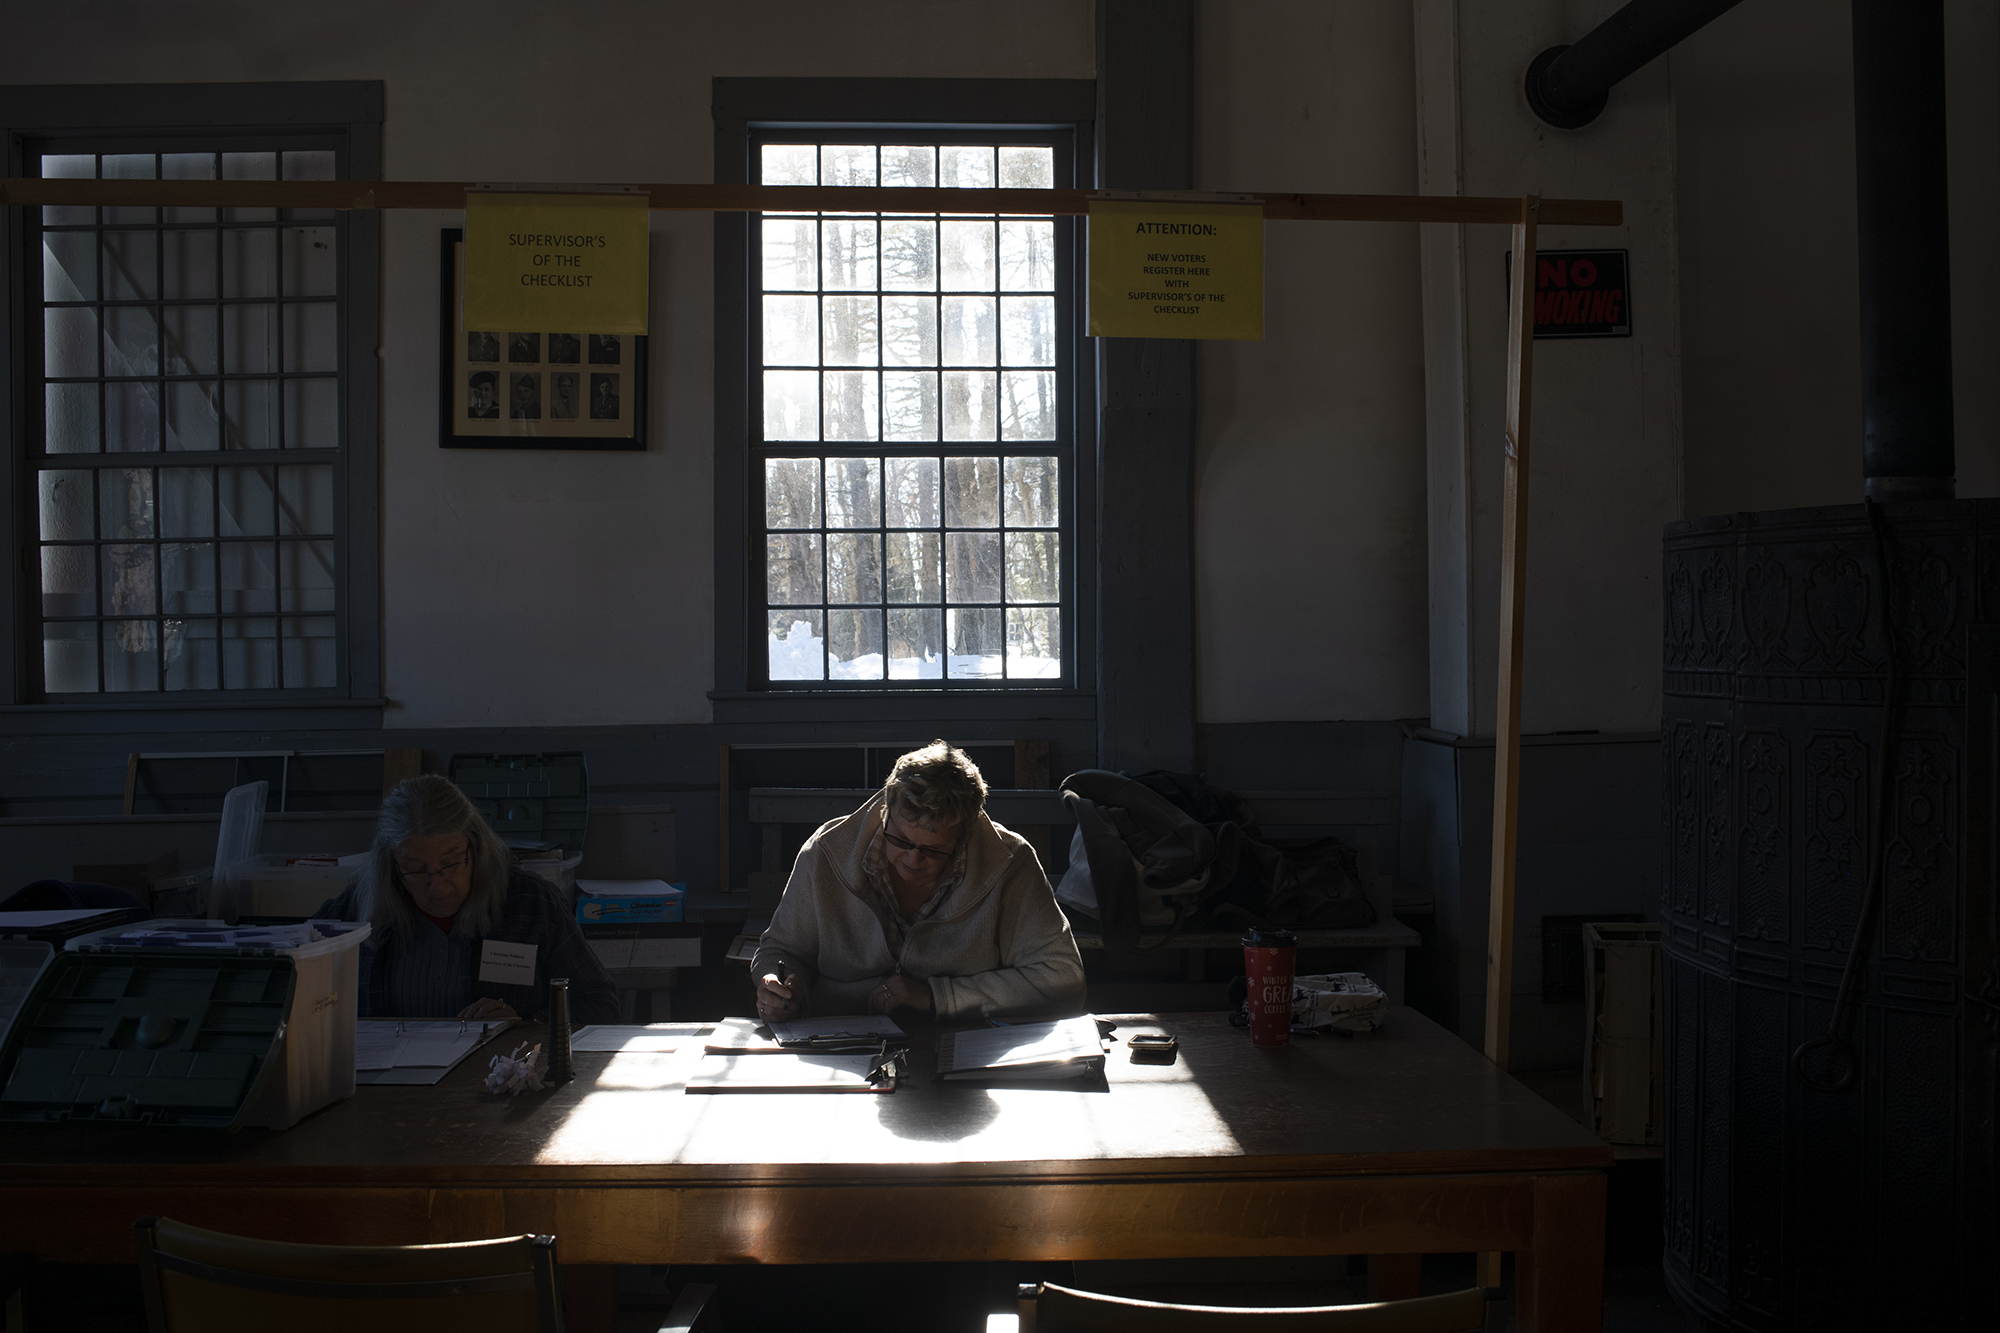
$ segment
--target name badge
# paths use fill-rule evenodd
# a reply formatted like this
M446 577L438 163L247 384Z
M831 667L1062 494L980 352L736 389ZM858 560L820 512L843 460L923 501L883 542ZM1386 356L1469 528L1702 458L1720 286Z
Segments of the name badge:
M536 945L489 939L483 942L478 982L532 986L535 981Z

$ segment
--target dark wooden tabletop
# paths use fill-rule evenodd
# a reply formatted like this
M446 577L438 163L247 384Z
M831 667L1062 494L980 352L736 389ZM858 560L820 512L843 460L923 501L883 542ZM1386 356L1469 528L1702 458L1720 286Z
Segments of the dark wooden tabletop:
M1122 1043L1109 1052L1105 1082L1087 1088L933 1083L935 1035L919 1034L913 1054L917 1068L894 1094L686 1095L682 1082L703 1041L691 1035L674 1054L577 1054L574 1083L520 1096L489 1095L482 1085L488 1055L541 1032L533 1024L499 1036L434 1087L369 1085L284 1132L225 1133L118 1125L7 1126L0 1130L0 1165L18 1182L146 1176L341 1181L685 1181L1118 1176L1145 1171L1179 1174L1390 1174L1603 1169L1612 1163L1610 1148L1413 1009L1396 1008L1381 1031L1370 1036L1297 1038L1286 1048L1259 1050L1218 1015L1172 1015L1144 1021L1177 1034L1181 1058L1172 1066L1134 1065Z

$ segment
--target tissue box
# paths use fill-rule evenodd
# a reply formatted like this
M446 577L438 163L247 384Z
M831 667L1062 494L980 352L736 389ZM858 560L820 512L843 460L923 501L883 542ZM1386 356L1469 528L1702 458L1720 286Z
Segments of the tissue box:
M579 923L591 925L678 922L683 920L685 885L673 885L657 880L614 881L610 880L577 880L576 918Z

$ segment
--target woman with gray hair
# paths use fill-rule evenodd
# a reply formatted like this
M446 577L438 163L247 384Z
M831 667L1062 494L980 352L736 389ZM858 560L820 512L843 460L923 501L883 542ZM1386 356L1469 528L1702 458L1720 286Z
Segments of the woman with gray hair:
M804 846L752 963L759 1016L770 1022L804 1016L888 1013L925 1021L961 1022L994 1017L1060 1017L1081 1013L1086 997L1081 957L1037 857L1025 840L986 817L984 779L965 753L940 740L901 757L881 790L853 814L823 825Z
M320 909L320 918L370 921L370 938L363 946L360 1015L387 1017L493 1019L540 1018L547 1005L548 979L567 976L573 1024L617 1022L619 1008L613 984L552 886L511 866L506 848L471 801L447 777L427 775L402 781L384 800L369 861L357 883Z

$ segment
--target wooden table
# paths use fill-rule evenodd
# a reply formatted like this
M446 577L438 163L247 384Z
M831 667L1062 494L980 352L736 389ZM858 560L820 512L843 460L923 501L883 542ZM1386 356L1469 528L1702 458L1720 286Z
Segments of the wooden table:
M336 1243L415 1243L533 1232L555 1233L566 1264L1041 1260L1510 1251L1517 1255L1522 1328L1596 1331L1600 1325L1605 1181L1611 1150L1427 1018L1401 1007L1373 1037L1300 1039L1284 1049L1258 1050L1215 1014L1162 1019L1181 1039L1181 1061L1170 1067L1134 1065L1115 1047L1100 1089L943 1085L928 1081L929 1040L918 1042L919 1072L892 1095L684 1095L681 1081L700 1039L673 1054L578 1054L576 1083L512 1099L485 1094L477 1054L435 1087L369 1086L284 1133L215 1134L116 1126L12 1126L0 1131L0 1251L25 1250L52 1261L129 1261L132 1220L147 1213L258 1236Z

